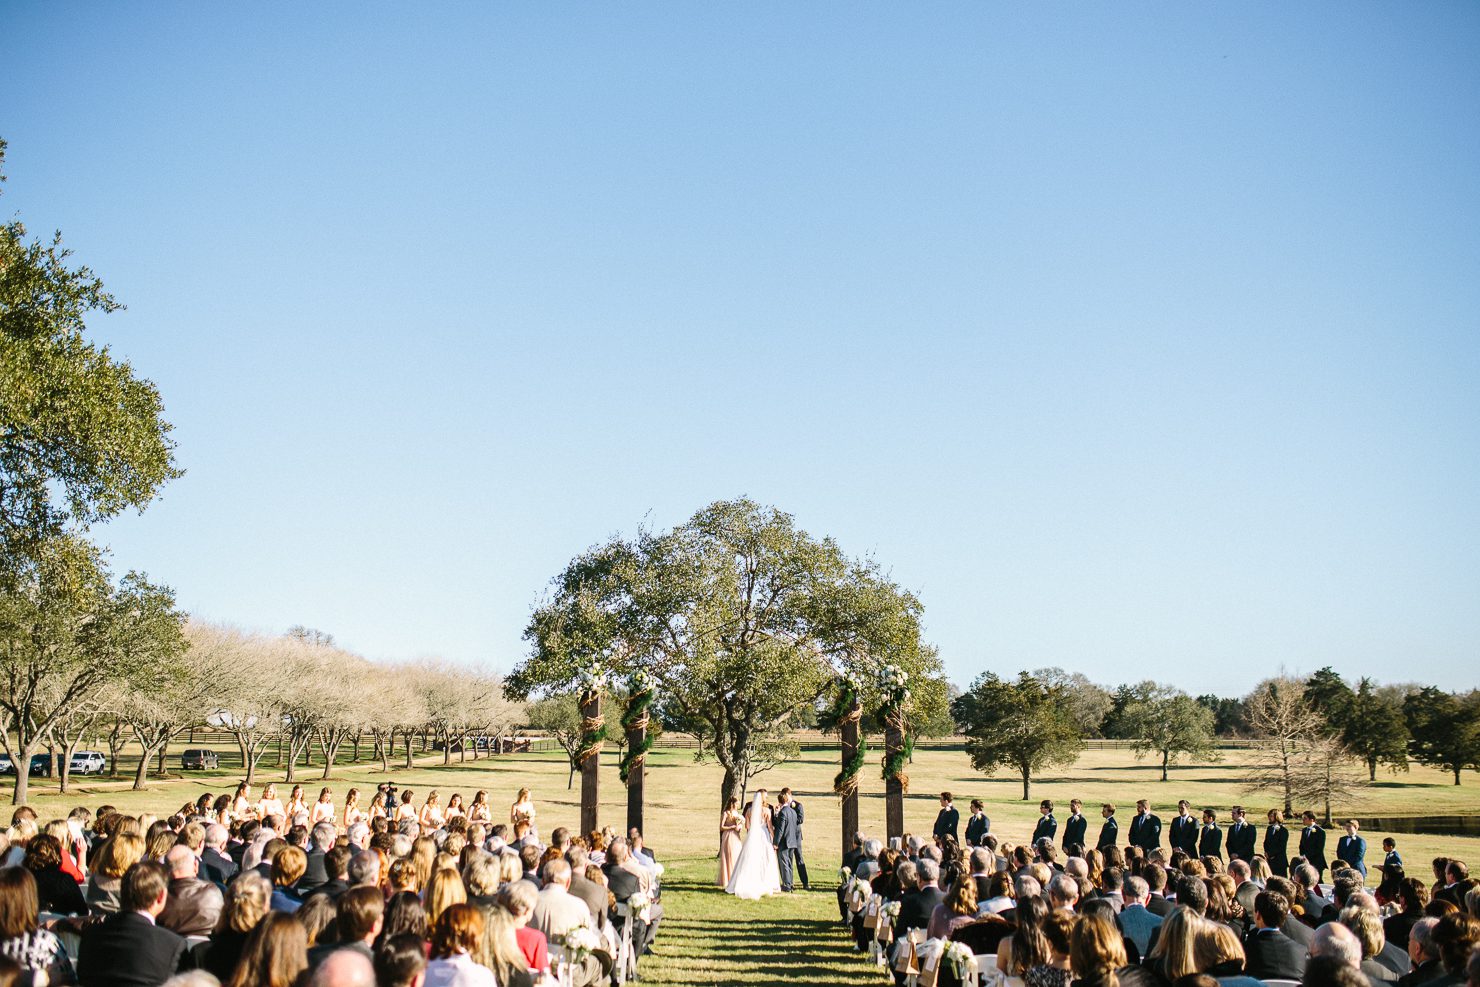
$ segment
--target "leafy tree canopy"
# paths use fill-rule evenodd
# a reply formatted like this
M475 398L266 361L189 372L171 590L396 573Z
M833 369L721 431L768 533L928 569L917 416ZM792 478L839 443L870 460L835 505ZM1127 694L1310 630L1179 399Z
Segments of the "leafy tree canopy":
M745 499L713 503L671 531L614 539L577 557L553 583L551 596L535 610L525 634L533 652L510 676L507 685L514 696L545 695L575 688L589 669L622 678L644 668L657 684L658 715L665 726L694 734L701 741L700 757L714 757L726 769L721 799L742 794L752 775L787 757L793 751L784 734L840 674L858 683L867 707L878 706L877 672L887 664L899 665L919 685L941 678L938 656L920 637L921 603L886 577L872 560L849 560L832 539L817 539L797 528L790 515Z
M1428 686L1408 695L1403 704L1403 713L1410 729L1409 753L1415 760L1452 773L1456 787L1461 784L1462 771L1468 768L1480 768L1480 691L1459 695Z
M1068 702L1064 685L1047 684L1025 670L1015 681L1001 679L994 673L985 673L952 703L952 713L960 732L968 738L966 748L974 768L991 776L999 766L1015 769L1022 780L1024 801L1030 798L1032 776L1050 766L1074 762L1085 745L1083 735Z

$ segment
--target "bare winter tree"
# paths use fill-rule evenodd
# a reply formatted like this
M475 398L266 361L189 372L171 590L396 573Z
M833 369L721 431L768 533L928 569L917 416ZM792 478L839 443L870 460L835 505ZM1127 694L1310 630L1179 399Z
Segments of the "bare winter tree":
M1251 772L1244 790L1253 793L1273 793L1282 798L1285 813L1292 813L1296 796L1301 796L1306 760L1324 733L1325 719L1306 701L1304 682L1290 677L1278 677L1261 682L1246 699L1250 732L1266 743L1253 751Z

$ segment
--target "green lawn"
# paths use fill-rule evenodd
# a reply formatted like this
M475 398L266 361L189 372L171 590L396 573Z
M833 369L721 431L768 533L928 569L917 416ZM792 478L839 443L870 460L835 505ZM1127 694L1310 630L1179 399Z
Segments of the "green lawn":
M819 747L755 779L775 791L789 784L806 807L805 853L817 890L753 902L735 900L714 887L721 772L714 764L696 764L688 751L660 751L650 760L646 829L649 844L669 867L665 886L665 926L655 955L644 961L644 980L661 984L796 983L854 985L886 983L887 979L851 949L836 919L835 878L841 838L839 805L829 790L837 765L836 751ZM1270 801L1240 790L1247 765L1241 752L1230 751L1222 761L1173 770L1170 782L1158 782L1156 768L1122 751L1095 751L1035 782L1031 802L1021 801L1021 782L1009 777L987 778L973 771L961 751L924 750L910 768L912 791L905 811L909 828L929 833L940 789L953 791L964 814L969 797L985 799L995 834L1010 841L1026 841L1037 817L1036 800L1049 796L1062 804L1061 821L1070 797L1080 796L1091 809L1106 800L1122 805L1122 827L1128 823L1136 797L1148 797L1166 821L1179 797L1223 810L1238 801L1260 816ZM422 795L435 787L443 797L487 788L497 815L505 811L520 786L532 788L542 830L578 821L579 785L568 791L565 758L557 753L497 757L442 766L440 754L420 758L415 768L381 773L378 764L337 764L331 782L338 805L352 784L368 793L385 777ZM56 793L56 779L33 779L32 802L44 819L63 814L73 806L111 803L127 811L169 812L203 792L228 792L240 775L230 759L221 770L151 783L145 792L130 792L128 780L78 779L68 796ZM1480 814L1480 775L1468 771L1460 788L1439 772L1416 767L1409 774L1387 775L1338 813L1367 815ZM1427 859L1442 853L1480 863L1480 838L1399 835L1399 843L1412 871L1423 873ZM625 820L625 790L618 784L614 751L603 755L601 819L621 828ZM868 833L883 832L884 806L875 751L863 777L862 820ZM317 794L322 767L299 771L309 796ZM1380 833L1369 833L1369 860L1380 859ZM281 779L281 770L264 769L259 780Z

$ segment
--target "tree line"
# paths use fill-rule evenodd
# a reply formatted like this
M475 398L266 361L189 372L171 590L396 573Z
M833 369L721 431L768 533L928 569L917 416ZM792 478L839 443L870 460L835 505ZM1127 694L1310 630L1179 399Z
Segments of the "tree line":
M1245 698L1195 697L1171 685L1149 681L1107 688L1057 668L1024 671L1012 679L985 672L949 704L956 729L967 738L967 752L977 770L990 774L1001 768L1013 770L1022 779L1024 800L1029 799L1033 776L1053 766L1073 763L1089 738L1126 739L1138 757L1155 758L1163 782L1178 762L1216 759L1219 737L1245 737L1260 741L1251 751L1253 766L1247 790L1277 796L1289 812L1296 801L1311 801L1326 807L1376 779L1379 767L1406 772L1411 760L1451 773L1458 786L1465 768L1480 768L1480 689L1458 694L1415 684L1380 685L1365 677L1353 686L1328 666L1304 679L1284 676L1263 680Z

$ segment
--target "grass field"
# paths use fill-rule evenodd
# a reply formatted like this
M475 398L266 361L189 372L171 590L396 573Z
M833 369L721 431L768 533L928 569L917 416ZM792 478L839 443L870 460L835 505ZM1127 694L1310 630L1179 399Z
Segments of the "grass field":
M789 785L806 807L805 852L817 891L743 903L714 889L721 771L715 764L695 764L690 752L661 750L650 759L645 827L648 843L669 868L665 883L666 924L655 956L644 964L645 981L673 985L794 982L847 985L884 983L885 978L851 950L837 922L833 895L841 839L839 805L829 789L838 764L836 749L817 748L755 779L773 791ZM906 807L907 828L927 834L936 812L936 794L946 788L954 793L964 816L968 798L985 800L994 833L1014 843L1027 840L1037 816L1037 799L1047 797L1063 805L1076 796L1092 807L1106 800L1120 805L1123 834L1137 797L1147 797L1167 822L1179 797L1221 810L1239 802L1260 818L1270 801L1241 790L1248 764L1243 751L1226 751L1222 761L1173 769L1171 781L1159 783L1157 769L1124 751L1088 751L1071 767L1051 772L1034 783L1032 802L1021 802L1021 782L1006 776L987 778L973 771L961 751L921 750L910 767L911 791ZM522 785L532 788L542 831L578 822L579 787L567 790L564 755L544 752L441 765L441 754L425 756L411 769L393 768L388 777L397 785L416 789L417 801L432 788L443 796L488 789L497 819ZM45 819L79 805L113 804L126 811L168 812L204 792L229 792L240 771L226 768L152 783L146 792L131 792L129 780L75 779L69 795L57 795L55 779L33 779L31 802ZM1480 773L1466 772L1461 788L1440 772L1415 766L1408 774L1384 774L1352 804L1336 807L1340 815L1480 815ZM1396 838L1412 872L1426 874L1428 860L1441 853L1480 863L1480 838L1398 834ZM616 754L603 755L601 819L620 828L625 820L625 791L617 781ZM862 823L870 834L884 831L884 803L875 752L863 777ZM377 764L339 764L331 781L338 805L351 785L370 792L385 777ZM320 785L321 768L300 769L300 780L312 798ZM1380 832L1367 832L1370 861L1380 861ZM281 779L281 769L259 772L259 782ZM233 764L236 756L223 747L223 764Z

